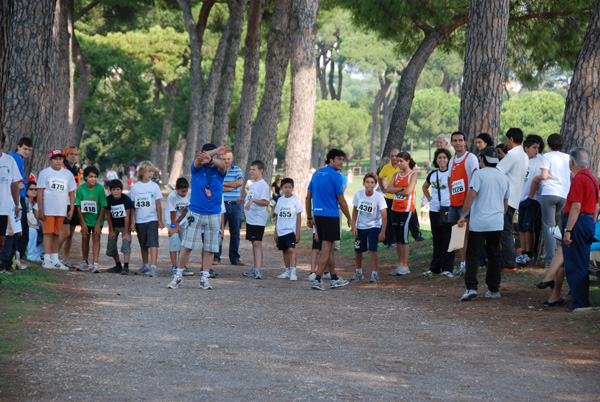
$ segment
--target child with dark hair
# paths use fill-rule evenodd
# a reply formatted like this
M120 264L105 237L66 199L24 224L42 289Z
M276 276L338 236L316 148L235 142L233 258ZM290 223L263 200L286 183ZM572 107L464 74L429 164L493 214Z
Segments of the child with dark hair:
M172 266L172 275L176 274L178 263L178 255L182 247L180 233L181 231L180 224L187 214L191 196L189 181L183 177L179 177L176 182L175 191L170 192L167 197L167 205L165 213L166 224L169 229L169 250ZM185 265L182 276L193 276L194 274Z
M100 273L99 258L101 244L100 240L104 219L105 209L108 205L105 193L103 188L97 181L99 174L99 170L93 166L89 166L84 169L83 176L85 182L77 189L75 200L75 205L81 222L82 244L82 261L77 269L79 271L85 271L89 270L88 263L90 233L92 240L92 252L93 260L92 273Z
M42 262L41 258L44 251L43 248L43 236L40 222L37 217L37 212L38 207L37 202L37 192L38 194L37 183L34 181L28 181L26 188L26 214L24 210L24 219L27 219L28 223L29 235L27 250L27 260L30 261Z
M277 277L283 279L289 278L292 281L297 281L296 266L296 255L295 246L300 240L301 216L303 209L301 201L293 192L294 184L293 179L289 178L284 178L281 182L281 188L283 192L283 196L279 198L275 207L274 212L276 219L276 229L274 238L278 249L282 251L285 265L287 270Z
M117 179L113 179L107 184L111 193L107 198L107 219L109 231L106 255L114 258L115 266L106 271L112 273L118 273L125 275L129 275L129 263L131 251L131 243L130 224L133 205L132 201L127 195L123 194L123 185L121 181ZM122 237L121 251L123 254L124 265L122 265L119 256L117 245L119 233Z

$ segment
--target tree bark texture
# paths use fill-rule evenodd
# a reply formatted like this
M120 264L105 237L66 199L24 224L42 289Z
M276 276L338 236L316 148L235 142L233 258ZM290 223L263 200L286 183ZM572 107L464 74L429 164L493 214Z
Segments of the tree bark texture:
M376 155L377 157L377 148L379 136L379 125L380 119L383 126L384 122L382 111L388 100L389 93L392 83L388 76L389 71L386 71L383 77L379 76L380 85L380 89L377 94L371 109L372 124L372 128L370 146L370 151L369 155L370 159L369 172L375 172L377 168Z
M201 66L202 59L201 48L201 37L196 29L202 24L200 20L197 27L194 21L191 10L190 0L177 0L182 11L184 20L190 41L191 60L190 65L190 98L187 137L184 160L190 165L194 159L197 147L198 135L200 128L200 114L203 90ZM189 170L184 170L186 176L192 175Z
M565 112L561 130L561 134L565 139L564 149L568 151L575 146L583 146L591 151L592 157L590 171L595 175L599 175L600 163L600 38L600 1L596 1L593 13L586 31L581 49L577 59L571 84L566 101Z
M393 148L402 149L402 145L418 79L424 67L432 52L453 32L467 21L467 15L459 15L454 18L452 23L446 26L441 26L433 28L424 28L425 37L413 55L403 71L397 88L398 98L392 114L388 136L383 150L382 155L388 155Z
M158 161L158 167L162 172L162 176L166 178L167 176L169 156L170 155L169 148L169 144L171 136L174 111L175 100L178 94L178 80L167 83L166 91L168 107L163 118L163 122Z
M250 149L245 164L240 162L244 156L243 149L235 149L236 160L245 173L246 178L249 174L249 164L254 160L259 159L265 161L265 171L262 175L269 184L273 169L272 162L275 155L278 126L281 110L282 90L290 57L290 15L292 0L277 0L274 7L271 25L267 38L267 52L265 66L265 88L252 130Z
M245 9L248 0L230 0L229 5L231 26L227 42L227 48L224 60L219 89L215 106L215 120L214 143L221 145L227 143L228 138L230 114L235 76L236 66L243 27Z
M290 118L286 149L285 176L294 178L296 194L302 201L305 197L308 184L316 97L315 44L315 37L317 29L316 17L318 9L318 0L294 0L291 11L290 20L291 46L291 95ZM273 161L264 161L271 166Z
M168 182L175 185L178 178L181 177L182 170L184 163L184 157L186 146L186 140L183 136L183 132L180 131L177 144L174 154L170 170L169 180Z
M468 144L474 141L477 135L481 133L489 133L497 143L500 127L500 117L505 70L510 0L476 0L470 2L465 49L465 61L463 77L464 84L462 90L459 123L459 130L464 133Z
M12 23L6 26L2 23L2 29L9 29L9 46L6 60L2 60L9 65L2 69L3 80L10 76L10 80L3 82L3 90L4 111L0 117L2 130L6 137L5 151L14 150L19 139L24 136L31 137L34 141L34 148L32 154L26 161L26 170L37 173L47 165L49 152L52 148L65 146L68 140L68 60L60 60L61 49L68 48L67 30L65 25L63 33L58 30L62 27L60 19L64 4L53 0L27 0L13 3ZM65 38L67 46L60 46ZM56 121L62 117L64 121Z
M74 126L72 129L70 143L74 146L78 147L81 141L81 136L78 129L84 106L89 91L91 80L91 65L84 55L80 47L77 39L75 35L72 36L72 52L74 57L74 61L77 68L79 80L76 88L74 92L73 113L72 119Z
M319 46L319 53L317 54L316 61L317 65L316 69L317 77L319 82L321 94L321 99L325 100L328 98L327 75L327 65L330 59L327 56L327 52L322 50Z
M392 85L390 85L382 106L381 120L380 149L381 151L387 139L390 128L392 113L394 109L398 99L398 93L397 89L394 93L394 96L390 99L392 89Z
M6 96L7 86L10 80L10 59L12 44L10 39L11 37L11 30L13 22L13 18L14 6L12 1L4 2L0 10L0 121L4 123L4 118L8 99ZM2 124L2 133L6 134L3 129L4 124Z
M245 50L244 73L241 96L235 133L234 158L234 163L244 171L246 166L248 157L252 131L252 122L254 118L258 85L259 81L260 50L261 42L261 25L264 8L265 0L252 0L248 12L248 23L247 34L245 40Z

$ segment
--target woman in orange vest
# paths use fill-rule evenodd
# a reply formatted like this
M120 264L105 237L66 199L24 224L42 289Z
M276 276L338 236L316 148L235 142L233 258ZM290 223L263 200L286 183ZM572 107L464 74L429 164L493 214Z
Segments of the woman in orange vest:
M393 177L387 188L387 193L394 194L392 206L392 224L396 239L398 261L396 269L389 274L394 275L405 275L410 273L408 266L408 259L410 248L408 239L409 231L409 224L411 216L415 211L415 204L417 176L412 170L416 165L409 152L400 152L398 155L398 166L400 169Z

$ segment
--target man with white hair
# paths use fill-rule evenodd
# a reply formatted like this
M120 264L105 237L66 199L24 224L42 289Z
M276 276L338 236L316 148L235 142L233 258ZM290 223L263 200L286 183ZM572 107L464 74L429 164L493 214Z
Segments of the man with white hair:
M439 134L441 135L437 136L436 145L437 145L437 149L448 149L449 145L449 141L447 136L444 134Z
M599 189L597 180L588 170L591 155L589 150L583 147L577 147L570 151L569 167L574 175L566 201L562 223L563 235L562 239L565 273L572 295L572 303L571 310L590 306L589 297L589 277L588 273L590 260L590 246L593 240L595 225L594 223L598 215Z

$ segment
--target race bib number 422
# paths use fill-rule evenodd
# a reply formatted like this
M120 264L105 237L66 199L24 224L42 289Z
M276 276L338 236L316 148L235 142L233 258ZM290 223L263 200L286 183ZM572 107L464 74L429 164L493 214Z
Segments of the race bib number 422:
M453 195L465 192L465 184L464 179L462 179L452 182L452 195Z
M150 208L151 206L151 201L149 196L145 195L141 195L136 197L135 204L135 208Z

